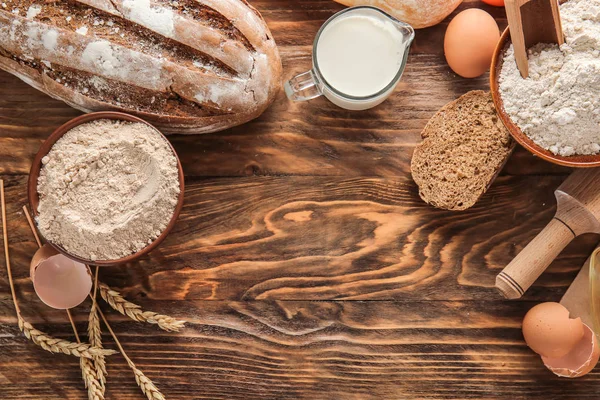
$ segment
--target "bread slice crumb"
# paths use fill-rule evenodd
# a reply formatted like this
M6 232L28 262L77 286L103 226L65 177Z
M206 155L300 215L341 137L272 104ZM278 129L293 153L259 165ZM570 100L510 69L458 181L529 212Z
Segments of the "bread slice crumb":
M515 146L509 133L498 116L490 93L478 90L469 92L440 109L429 121L422 132L423 142L416 147L411 164L412 176L419 188L419 195L426 202L438 208L449 210L464 210L472 207L487 190L507 160Z

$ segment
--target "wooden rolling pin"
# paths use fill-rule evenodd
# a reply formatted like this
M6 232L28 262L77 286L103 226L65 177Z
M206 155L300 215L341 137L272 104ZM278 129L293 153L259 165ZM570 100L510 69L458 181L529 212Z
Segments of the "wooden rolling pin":
M523 78L528 78L528 64L527 49L538 43L555 43L561 46L564 42L564 37L559 10L558 0L506 0L505 5L509 27L515 55L516 63Z
M557 210L555 216L550 222L512 261L496 278L496 286L506 298L513 299L521 297L524 293L573 239L578 236L587 233L600 233L600 168L593 168L589 169L580 169L572 173L555 192L557 203Z

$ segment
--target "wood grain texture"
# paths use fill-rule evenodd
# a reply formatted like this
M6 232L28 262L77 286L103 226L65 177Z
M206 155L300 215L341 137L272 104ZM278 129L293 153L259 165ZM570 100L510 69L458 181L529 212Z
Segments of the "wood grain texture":
M498 301L452 302L198 302L191 301L168 302L147 301L148 306L177 315L193 315L190 327L179 335L167 334L124 320L122 316L111 315L111 320L129 354L169 399L361 399L446 398L575 399L593 398L590 388L599 386L600 375L594 373L579 381L560 380L549 377L538 356L527 349L521 338L519 323L525 312L522 304ZM6 397L23 399L84 399L77 362L65 357L54 357L52 367L19 336L10 319L3 319L0 360L3 364L3 373L12 385L2 386ZM125 400L141 398L122 359L110 359L108 373L107 398ZM44 318L49 321L43 328L58 336L69 336L68 326L62 323L60 312L48 312ZM31 372L25 379L18 367L27 366ZM79 316L79 328L84 330L85 316ZM106 346L112 346L110 339L106 338Z
M138 263L121 268L102 268L100 276L108 285L120 288L125 295L168 300L330 300L405 299L460 300L501 298L494 288L495 275L552 219L555 209L553 192L563 179L560 175L543 177L502 177L474 208L462 213L434 210L419 199L414 183L409 179L313 177L263 177L188 179L185 204L176 227L161 246ZM558 259L526 295L526 299L551 299L557 297L566 289L598 240L597 236L587 236L575 241ZM13 263L26 273L35 245L20 207L25 201L25 177L8 179L7 192ZM17 280L19 291L31 291L28 279Z
M421 202L409 172L410 157L425 123L445 103L472 89L487 89L487 76L468 81L454 75L444 62L442 42L448 19L438 26L418 32L402 83L390 100L373 110L357 113L337 109L323 99L291 105L281 93L273 106L257 121L219 134L171 137L186 170L186 202L177 227L159 249L135 265L101 269L101 279L146 309L191 321L189 327L179 334L168 334L148 325L137 324L102 305L129 355L169 399L562 399L596 399L600 388L600 375L597 371L578 381L560 380L545 370L537 356L525 348L519 325L525 312L539 301L558 301L598 241L598 236L588 235L575 239L519 302L504 301L494 288L495 275L547 224L555 213L554 191L570 171L545 162L518 148L499 179L473 209L459 213L436 210ZM26 201L26 174L33 156L48 133L79 113L39 93L8 74L0 73L0 178L6 180L11 251L18 295L26 318L52 335L73 339L64 312L51 310L38 301L28 277L28 263L36 247L20 208ZM86 400L77 360L40 351L18 332L4 268L0 267L0 399L14 400ZM262 11L280 47L286 79L310 67L310 45L319 26L342 6L330 0L258 0L250 2ZM122 400L144 399L123 359L109 359L108 398ZM503 10L467 0L453 15L468 7L482 7L496 18L501 28L507 26ZM75 310L80 332L84 334L88 302ZM108 336L104 336L107 347L114 346Z

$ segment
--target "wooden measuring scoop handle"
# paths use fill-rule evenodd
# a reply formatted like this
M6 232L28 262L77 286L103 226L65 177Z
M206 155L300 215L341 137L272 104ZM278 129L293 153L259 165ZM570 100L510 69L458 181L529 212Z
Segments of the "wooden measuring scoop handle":
M506 11L516 62L523 79L528 77L528 64L527 49L538 43L556 43L561 46L564 42L564 37L560 15L559 4L557 0L506 0L505 5Z
M496 278L496 286L505 297L509 299L516 299L521 297L524 293L555 259L562 251L576 236L572 229L555 217L551 221L512 261Z

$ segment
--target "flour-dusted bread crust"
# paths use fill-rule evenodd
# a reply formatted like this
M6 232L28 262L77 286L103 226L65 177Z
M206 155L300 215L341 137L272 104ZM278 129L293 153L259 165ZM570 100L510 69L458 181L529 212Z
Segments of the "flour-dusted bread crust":
M473 206L480 197L486 192L514 149L514 142L498 116L490 93L482 91L471 91L440 109L430 120L422 132L423 142L416 147L411 164L412 175L419 188L419 194L424 201L436 207L449 210L464 210Z
M202 133L218 131L246 122L260 115L274 99L280 87L282 67L277 47L265 22L257 11L244 0L4 0L0 9L0 68L12 73L34 87L85 112L108 110L132 113L146 119L168 133Z
M334 0L340 3L349 6L361 6L365 5L374 6L382 9L399 20L407 23L417 29L429 27L438 24L454 11L464 0Z

